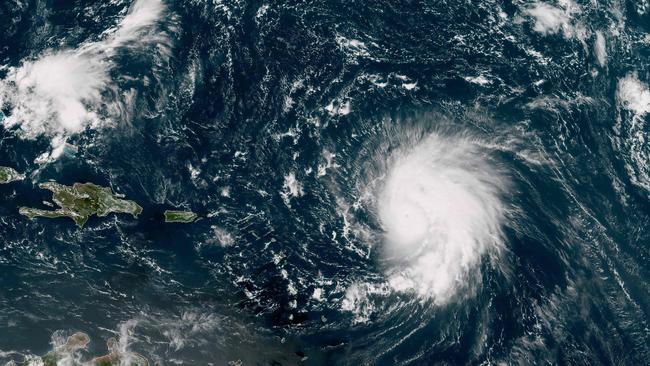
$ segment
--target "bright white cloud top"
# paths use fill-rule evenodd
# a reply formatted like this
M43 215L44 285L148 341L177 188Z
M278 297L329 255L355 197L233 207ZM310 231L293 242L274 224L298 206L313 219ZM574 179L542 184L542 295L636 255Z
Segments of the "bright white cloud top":
M485 157L485 153L478 141L463 137L445 137L433 134L413 147L407 147L392 155L384 186L378 198L378 208L379 218L385 230L385 257L391 264L387 272L389 286L394 290L404 292L414 292L439 304L444 304L462 291L470 291L480 280L479 265L486 256L497 254L503 246L501 226L505 216L505 207L500 198L508 182Z
M161 0L137 0L131 7L127 14L115 28L106 32L107 36L101 41L84 43L76 49L56 50L47 51L38 59L24 61L20 67L9 68L6 78L0 82L0 104L10 107L11 114L4 119L3 124L8 128L19 125L22 138L32 138L42 135L51 136L53 144L61 144L65 142L64 136L82 131L86 126L99 124L101 120L97 113L105 102L102 97L102 92L113 87L109 72L115 67L113 58L118 50L125 48L137 48L153 42L169 42L166 38L155 26L164 12L165 7ZM53 152L61 151L60 146L53 146Z

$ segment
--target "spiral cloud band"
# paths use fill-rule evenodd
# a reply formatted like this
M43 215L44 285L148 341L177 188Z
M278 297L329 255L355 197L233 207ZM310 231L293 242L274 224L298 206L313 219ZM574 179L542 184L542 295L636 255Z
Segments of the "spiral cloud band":
M501 197L507 181L486 157L486 153L477 141L464 137L446 137L433 133L414 147L400 150L392 156L384 184L378 196L378 216L385 231L385 257L388 262L388 283L393 290L401 292L414 292L424 298L433 299L436 304L445 304L462 290L469 291L480 281L479 266L485 256L497 254L503 246L501 227L505 210Z

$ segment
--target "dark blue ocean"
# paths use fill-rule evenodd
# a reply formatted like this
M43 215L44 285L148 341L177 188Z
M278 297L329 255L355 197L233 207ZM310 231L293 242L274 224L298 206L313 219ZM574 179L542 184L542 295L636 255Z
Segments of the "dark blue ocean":
M117 338L123 366L134 351L154 365L638 365L650 364L650 4L643 0L442 1L410 0L342 1L154 0L3 0L0 5L0 164L24 173L27 179L0 186L0 364L39 364L40 356L60 349L67 336L83 331L92 338L87 348L72 352L58 365L83 365L106 352L106 339ZM81 230L68 218L30 220L17 212L20 206L47 208L52 195L37 184L51 180L64 184L91 182L105 186L144 207L142 215L93 216ZM190 224L164 223L163 211L170 209L194 210L201 218Z

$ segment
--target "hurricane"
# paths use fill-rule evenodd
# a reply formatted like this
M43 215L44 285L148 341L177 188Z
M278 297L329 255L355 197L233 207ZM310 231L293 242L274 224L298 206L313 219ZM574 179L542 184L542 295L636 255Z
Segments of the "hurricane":
M446 138L433 134L416 145L393 153L390 159L386 178L378 198L378 215L385 233L385 255L387 260L396 263L395 268L390 270L388 281L396 291L412 291L421 296L432 298L435 303L445 303L459 291L473 287L480 276L473 276L484 257L497 256L504 246L501 229L505 208L500 197L508 182L482 155L486 154L478 143L467 137L455 138Z

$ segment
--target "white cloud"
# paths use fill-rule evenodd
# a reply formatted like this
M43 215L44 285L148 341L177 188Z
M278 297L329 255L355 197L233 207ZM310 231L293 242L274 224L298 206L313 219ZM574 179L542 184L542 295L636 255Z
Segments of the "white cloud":
M124 18L113 30L108 30L106 39L96 42L86 42L76 49L45 52L39 59L24 61L21 66L9 68L6 78L0 81L0 104L10 109L10 115L2 121L5 127L20 126L20 135L25 138L34 138L41 135L56 137L52 142L54 149L59 148L54 143L65 144L65 136L79 132L90 125L100 124L101 120L98 113L106 102L102 97L102 93L113 86L109 73L115 66L113 58L119 48L137 48L147 44L162 42L168 44L168 39L160 32L153 27L163 14L164 6L161 0L137 0ZM119 106L108 106L107 110L123 110Z
M280 193L281 196L286 205L290 207L290 201L291 197L300 197L304 195L302 184L296 179L295 173L292 172L287 175L284 178L283 190Z
M594 48L595 48L595 54L597 58L599 64L604 67L607 62L607 56L606 41L604 36L601 31L597 31L596 36Z
M536 3L530 8L526 10L526 13L534 18L535 22L533 29L537 32L545 35L552 34L556 34L562 30L566 36L570 36L572 32L572 28L570 24L570 17L567 11L552 6L544 3Z
M394 291L415 293L421 297L433 299L435 303L444 304L459 294L468 295L481 278L477 274L482 260L487 256L498 253L503 245L501 227L505 217L505 207L500 198L501 191L509 184L486 159L477 142L466 138L448 138L433 134L416 146L396 152L391 161L382 190L378 196L378 212L385 234L384 252L387 261L396 265L387 267L388 284Z
M628 74L627 76L619 80L617 94L619 100L624 108L634 112L636 114L642 116L650 112L650 91L647 85L638 80L637 76L633 74Z

